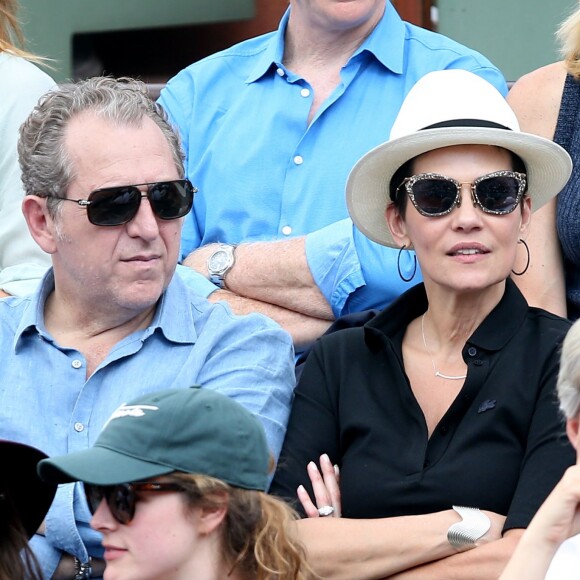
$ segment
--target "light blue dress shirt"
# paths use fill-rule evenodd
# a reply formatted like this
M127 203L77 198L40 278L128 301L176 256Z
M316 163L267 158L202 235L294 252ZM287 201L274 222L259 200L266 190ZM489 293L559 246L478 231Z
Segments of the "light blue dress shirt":
M176 275L162 297L151 325L127 337L116 345L90 377L86 379L86 360L78 350L59 346L44 327L43 316L45 299L54 288L53 270L49 270L38 292L27 298L6 298L0 302L0 350L2 362L0 373L0 437L33 445L51 456L85 449L93 445L107 419L118 406L146 393L161 389L187 387L198 384L229 396L256 414L264 425L273 454L278 457L286 429L294 388L294 353L290 336L275 323L262 315L234 316L225 303L212 304L197 295ZM93 556L101 556L100 535L89 528L90 516L80 484L60 485L46 520L46 538L36 534L32 542L46 578L50 578L59 561L62 550L86 560L87 550Z
M191 212L186 218L182 239L182 256L203 245L217 241L233 243L283 239L307 234L306 249L310 270L336 316L369 308L383 308L409 286L399 278L396 265L397 251L380 246L361 235L348 218L345 197L346 177L357 159L373 147L387 140L394 120L407 92L421 76L430 71L451 68L467 69L491 81L504 95L508 92L503 76L485 57L447 38L402 21L389 1L382 20L342 69L341 82L320 108L309 126L307 120L314 96L309 83L283 66L284 36L289 14L285 14L277 31L244 42L189 66L171 80L162 92L159 101L182 136L186 157L186 174L199 189ZM200 275L188 281L206 296L216 287ZM406 277L412 273L405 260L403 267ZM422 280L419 272L411 283Z

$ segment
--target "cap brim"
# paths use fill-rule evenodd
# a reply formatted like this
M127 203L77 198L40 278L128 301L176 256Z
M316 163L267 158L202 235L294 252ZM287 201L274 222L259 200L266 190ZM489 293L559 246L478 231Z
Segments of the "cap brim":
M38 473L43 480L52 483L66 483L80 481L96 485L114 485L134 481L138 481L174 472L175 468L145 461L116 451L105 447L95 446L89 449L66 455L41 461L38 466Z
M520 157L526 166L528 182L528 194L532 202L532 211L536 211L559 193L569 179L572 168L572 161L565 150L550 140L535 135L502 129L466 127L448 127L423 130L379 145L360 158L349 174L346 187L346 198L348 210L354 223L366 237L380 244L391 247L399 247L394 241L385 219L385 208L390 201L389 185L394 173L407 161L426 152L445 147L457 145L484 144L508 149Z
M47 482L40 481L36 472L38 462L48 456L34 447L10 441L0 441L0 461L4 467L1 478L2 482L1 487L5 488L14 504L28 537L32 537L36 532L44 519L52 503L56 490L56 486Z

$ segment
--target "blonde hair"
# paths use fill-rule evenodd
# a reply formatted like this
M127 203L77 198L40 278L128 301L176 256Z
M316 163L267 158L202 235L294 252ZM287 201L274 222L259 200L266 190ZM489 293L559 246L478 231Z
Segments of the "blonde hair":
M578 7L561 23L556 33L556 36L561 46L560 53L565 62L567 71L576 78L580 78L580 7Z
M580 320L572 325L564 340L562 348L558 378L557 383L558 396L560 403L560 408L568 420L577 417L580 412Z
M25 42L18 17L18 4L17 0L0 0L0 52L6 52L24 58L37 64L45 64L49 59L35 55L24 49Z
M167 478L178 483L185 489L188 506L192 509L196 507L217 508L227 506L227 513L221 527L222 553L225 562L237 573L249 580L269 580L274 578L284 580L311 580L317 578L307 563L305 549L299 540L293 534L292 525L300 517L290 506L279 499L260 491L237 488L217 479L204 475L181 473L173 473Z

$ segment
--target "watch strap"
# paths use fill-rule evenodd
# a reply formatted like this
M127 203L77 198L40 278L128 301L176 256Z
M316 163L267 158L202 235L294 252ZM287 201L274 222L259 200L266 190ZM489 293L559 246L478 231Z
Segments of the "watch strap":
M456 548L469 547L474 547L476 541L486 534L491 526L491 521L489 517L483 513L478 508L459 506L452 506L453 510L457 512L462 519L462 521L455 523L449 527L447 534L447 538L450 544Z

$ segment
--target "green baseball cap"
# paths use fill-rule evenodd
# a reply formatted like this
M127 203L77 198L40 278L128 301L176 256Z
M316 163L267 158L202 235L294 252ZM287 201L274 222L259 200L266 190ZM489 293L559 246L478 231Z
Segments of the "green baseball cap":
M232 399L209 389L193 387L182 389L168 389L144 395L120 407L113 413L92 448L40 461L37 472L46 482L63 483L77 481L106 486L148 479L176 471L206 475L222 480L235 487L265 491L268 485L269 451L263 427L254 415Z

